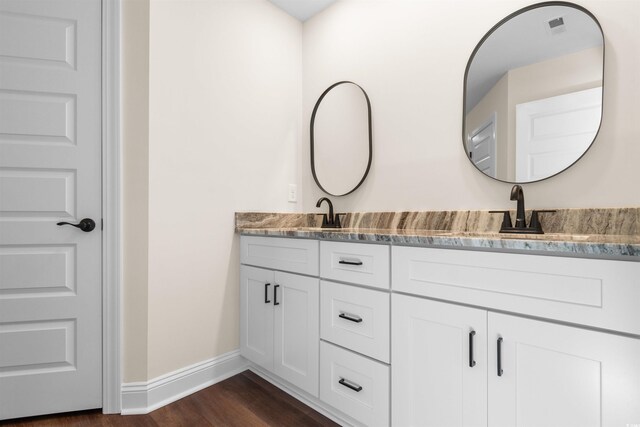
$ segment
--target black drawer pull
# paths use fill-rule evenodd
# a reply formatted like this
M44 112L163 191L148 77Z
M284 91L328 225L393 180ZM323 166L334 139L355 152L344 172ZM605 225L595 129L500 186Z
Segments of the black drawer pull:
M363 265L363 262L359 260L354 261L344 260L340 259L338 263L341 264L358 266Z
M278 289L280 285L276 284L274 287L274 306L280 305L280 304L277 300L277 289Z
M469 367L473 367L477 364L476 363L474 359L474 354L473 347L474 337L476 333L475 331L471 330L469 333Z
M498 377L503 375L501 349L503 340L502 336L497 339L497 373Z
M340 384L348 388L357 392L359 392L363 389L362 386L359 385L355 383L350 382L349 380L345 380L344 378L340 378L339 383Z
M265 303L269 303L271 302L268 298L268 288L270 285L270 283L265 283L264 301Z
M341 312L338 317L347 320L357 323L360 323L364 320L359 316L347 313Z

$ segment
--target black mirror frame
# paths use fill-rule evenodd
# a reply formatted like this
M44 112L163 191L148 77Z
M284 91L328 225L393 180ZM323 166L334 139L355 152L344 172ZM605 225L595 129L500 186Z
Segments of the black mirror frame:
M311 169L314 180L318 187L326 194L337 197L344 196L350 194L359 188L366 178L370 170L372 162L372 121L370 100L367 94L363 88L357 84L351 81L340 81L333 84L326 89L318 99L315 105L311 116L310 125L310 155ZM314 129L316 113L324 97L334 88L343 84L353 84L361 90L367 103L368 119L368 135L369 153L367 167L362 177L356 186L349 191L343 194L333 194L326 190L320 183L317 177L315 167L315 159L314 152L315 148L314 137Z
M577 4L563 1L548 1L527 6L516 11L510 14L501 20L496 24L483 36L474 49L470 56L465 70L463 84L462 123L462 139L463 149L466 159L470 161L474 168L484 176L495 180L501 182L512 184L528 184L543 181L556 176L572 167L590 150L597 138L601 128L604 115L604 98L605 86L604 82L605 56L605 44L604 33L601 25L595 16L587 9ZM603 39L602 52L602 105L600 117L600 123L592 141L587 149L573 162L565 168L554 174L538 180L522 182L502 180L484 173L475 165L467 155L466 136L466 111L465 113L467 98L467 79L470 67L477 53L485 41L501 26L508 21L517 16L531 10L549 6L561 6L570 7L579 10L587 15L593 20L600 30Z

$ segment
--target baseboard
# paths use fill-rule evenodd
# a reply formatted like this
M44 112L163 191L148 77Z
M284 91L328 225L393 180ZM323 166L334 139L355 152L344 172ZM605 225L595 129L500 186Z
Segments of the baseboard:
M122 385L122 415L145 414L226 379L247 369L250 363L241 356L239 349L187 367L156 378L146 382L127 383Z
M344 427L358 427L362 425L345 414L326 404L317 398L305 392L264 370L260 367L249 362L248 368L253 372L280 389L311 408L335 422Z

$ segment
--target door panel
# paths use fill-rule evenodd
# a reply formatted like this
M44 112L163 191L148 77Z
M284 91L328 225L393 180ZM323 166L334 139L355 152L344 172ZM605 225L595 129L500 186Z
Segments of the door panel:
M101 224L101 2L97 0L72 0L38 1L0 0L0 419L102 407L101 231L99 225L93 232L85 233L75 228L56 226L57 221L77 222L86 216Z
M640 340L550 323L494 313L489 313L489 426L553 426L576 427L626 425L640 419L640 368L637 362L640 358ZM497 376L498 338L503 338L501 347L502 375Z
M319 358L319 279L279 272L275 272L275 281L279 286L274 299L280 304L275 306L274 339L274 373L311 394L317 397L319 392L318 387L319 374L318 370Z
M496 153L497 140L496 133L496 125L497 117L495 111L486 122L478 128L472 131L468 136L467 148L469 157L476 167L485 174L492 177L497 177L496 162L497 164Z
M393 368L392 383L392 417L394 426L439 427L453 427L486 426L487 415L486 384L486 311L458 306L419 298L392 294L392 364ZM472 330L476 333L472 337L474 367L470 367L469 335Z
M272 294L275 283L273 271L241 265L240 269L241 277L240 295L241 301L241 354L246 358L268 370L273 369L273 301Z
M516 105L516 181L523 182L540 180L560 172L577 160L590 146L599 129L602 109L602 86L590 89Z

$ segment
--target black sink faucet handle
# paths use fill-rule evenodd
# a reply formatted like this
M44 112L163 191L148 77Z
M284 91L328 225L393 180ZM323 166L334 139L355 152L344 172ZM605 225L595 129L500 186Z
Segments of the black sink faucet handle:
M554 210L533 210L531 214L530 225L529 227L533 230L541 234L543 234L542 225L539 218L539 214L542 213L554 213L558 211Z
M489 213L499 213L503 214L503 218L500 230L502 231L503 230L508 228L512 228L512 224L510 214L508 210L499 210L495 211L489 211Z
M316 214L314 215L321 216L322 216L322 222L321 227L326 227L328 225L328 221L327 214L323 213L324 214Z
M335 227L338 228L342 228L340 217L340 215L345 216L348 214L344 213L335 213L335 217L334 215L335 221Z

